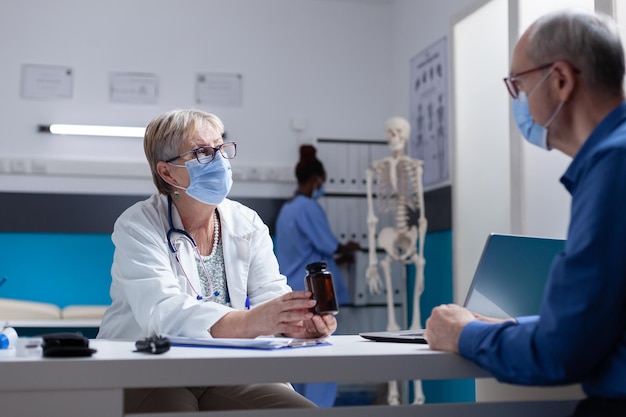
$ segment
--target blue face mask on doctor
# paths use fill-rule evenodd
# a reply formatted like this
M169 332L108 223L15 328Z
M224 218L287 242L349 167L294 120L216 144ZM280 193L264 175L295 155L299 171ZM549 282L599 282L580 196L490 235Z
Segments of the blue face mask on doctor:
M548 133L548 127L557 116L565 102L561 101L552 115L543 126L535 122L529 110L528 97L547 79L551 72L550 70L528 94L522 91L517 98L512 101L512 112L517 125L523 137L530 143L546 150L550 150L547 139Z
M213 161L207 164L202 164L195 158L190 160L185 163L187 169L190 177L190 184L186 189L182 187L177 187L185 190L188 195L201 202L210 205L218 205L224 200L230 191L233 182L231 166L228 160L222 156L220 152L217 152Z

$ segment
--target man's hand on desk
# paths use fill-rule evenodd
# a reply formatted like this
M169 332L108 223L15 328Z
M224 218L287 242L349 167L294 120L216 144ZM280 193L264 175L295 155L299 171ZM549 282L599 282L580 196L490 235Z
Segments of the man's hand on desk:
M481 314L477 313L473 313L476 319L477 319L484 322L494 324L498 324L503 323L509 321L515 322L517 321L513 318L496 318L485 316Z
M459 353L458 347L460 335L466 324L478 318L475 315L465 308L452 304L443 304L433 309L431 315L426 322L426 329L424 335L431 349Z
M474 320L479 320L487 323L496 324L502 323L508 321L516 321L512 318L505 319L488 317L477 313L474 313L467 309L454 304L442 304L432 310L431 316L426 322L426 329L424 335L431 349L436 350L448 351L458 353L458 347L460 335L465 325Z

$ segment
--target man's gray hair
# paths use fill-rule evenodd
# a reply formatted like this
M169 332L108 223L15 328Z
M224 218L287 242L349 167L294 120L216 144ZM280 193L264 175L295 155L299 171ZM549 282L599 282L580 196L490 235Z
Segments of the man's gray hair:
M566 61L576 69L580 71L580 76L590 90L602 93L621 93L625 69L624 58L624 52L616 23L608 16L575 9L571 9L548 14L538 19L533 25L529 32L528 45L528 55L533 62L538 65L543 65L560 60Z

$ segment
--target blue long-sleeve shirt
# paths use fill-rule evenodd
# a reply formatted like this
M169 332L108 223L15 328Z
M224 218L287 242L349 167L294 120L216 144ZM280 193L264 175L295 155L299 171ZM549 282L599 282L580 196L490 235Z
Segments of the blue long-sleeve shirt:
M539 316L521 317L515 322L492 325L477 321L470 322L462 332L459 343L460 354L489 371L500 381L528 385L552 385L582 382L583 391L589 396L626 398L626 103L621 103L595 129L576 155L561 180L572 197L570 222L564 251L553 262Z

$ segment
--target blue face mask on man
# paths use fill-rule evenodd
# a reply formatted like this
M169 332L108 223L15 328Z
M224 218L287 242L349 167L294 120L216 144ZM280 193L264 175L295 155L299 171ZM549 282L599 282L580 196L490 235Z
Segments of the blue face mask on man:
M221 153L217 152L214 160L207 164L202 164L195 158L190 160L185 163L187 169L190 177L190 185L186 189L187 194L200 202L211 205L216 205L221 203L226 197L230 191L233 182L231 166L228 160L222 157Z
M523 137L530 143L546 150L550 150L547 139L549 126L559 113L565 102L560 102L555 111L544 125L537 124L532 117L529 109L528 96L542 83L546 80L550 73L547 73L541 81L527 94L524 92L520 92L518 97L512 101L512 112L517 125Z

